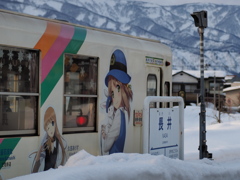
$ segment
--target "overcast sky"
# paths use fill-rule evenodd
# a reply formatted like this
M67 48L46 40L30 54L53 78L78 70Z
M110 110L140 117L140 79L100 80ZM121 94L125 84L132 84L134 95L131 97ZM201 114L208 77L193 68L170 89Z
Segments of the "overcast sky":
M213 3L217 4L234 5L240 5L240 0L132 0L135 1L142 1L151 2L162 5L176 5L190 3L198 3L196 2L205 3Z

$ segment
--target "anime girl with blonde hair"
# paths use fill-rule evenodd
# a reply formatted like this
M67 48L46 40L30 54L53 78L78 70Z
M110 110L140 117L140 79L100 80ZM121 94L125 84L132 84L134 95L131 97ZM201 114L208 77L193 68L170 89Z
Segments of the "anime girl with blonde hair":
M130 105L130 101L132 101L133 94L130 85L128 84L131 80L131 77L127 73L127 65L126 61L125 56L121 50L115 50L111 58L110 69L105 79L105 84L108 88L108 94L106 106L106 110L108 114L109 120L107 124L103 125L101 131L102 139L102 150L104 154L108 153L110 154L114 153L123 152L125 143L126 133L126 118L125 114L127 114L128 122L129 122L130 115L131 109ZM113 113L109 113L109 109L113 109ZM111 118L109 117L111 114Z
M43 170L45 171L51 168L56 168L60 165L64 165L64 164L66 160L66 155L65 148L63 143L63 139L60 134L57 126L56 115L54 110L51 106L46 110L44 118L44 129L46 132L46 134L39 149L36 153L35 159L34 160L32 172L38 172L42 163L44 162L44 166Z

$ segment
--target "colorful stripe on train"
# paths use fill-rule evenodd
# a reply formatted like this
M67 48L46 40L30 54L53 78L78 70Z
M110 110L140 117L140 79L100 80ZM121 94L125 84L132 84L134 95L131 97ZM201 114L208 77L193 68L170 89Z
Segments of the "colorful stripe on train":
M40 77L41 85L41 93L40 106L42 106L48 97L63 74L63 59L64 53L68 53L75 54L79 51L85 39L87 34L87 30L83 28L66 25L48 22L44 33L36 44L33 48L41 50L41 79ZM0 140L0 169L1 169L10 156L21 139L21 138L4 138Z

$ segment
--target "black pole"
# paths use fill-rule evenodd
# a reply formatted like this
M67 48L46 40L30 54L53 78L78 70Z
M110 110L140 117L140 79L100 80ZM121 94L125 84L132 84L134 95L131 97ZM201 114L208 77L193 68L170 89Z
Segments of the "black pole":
M212 154L210 153L208 153L207 148L206 141L207 143L206 136L206 116L205 97L205 93L204 74L204 29L203 27L199 27L198 29L200 37L200 72L201 78L200 82L201 90L201 94L200 98L201 102L200 117L200 130L199 139L200 143L199 148L199 157L200 159L207 158L212 158Z
M203 36L204 32L204 28L199 27L198 29L200 37L200 75L201 77L200 82L201 92L200 90L201 95L200 98L201 102L200 117L200 131L199 138L200 136L199 154L199 158L202 159L204 158L204 150L207 148L206 143L206 120L205 115L206 117L205 99L205 95L204 78L204 41Z
M195 26L198 27L198 31L200 36L200 73L201 77L200 84L201 88L200 93L201 94L200 99L201 103L201 107L199 115L200 116L199 125L200 125L199 128L200 132L199 133L199 142L200 140L199 147L199 157L200 159L207 158L212 158L212 154L210 153L208 153L207 148L206 141L207 143L206 136L206 115L205 100L205 96L204 77L204 35L203 37L204 32L204 28L208 27L207 26L207 11L202 11L198 12L195 12L192 14L191 15L194 19Z

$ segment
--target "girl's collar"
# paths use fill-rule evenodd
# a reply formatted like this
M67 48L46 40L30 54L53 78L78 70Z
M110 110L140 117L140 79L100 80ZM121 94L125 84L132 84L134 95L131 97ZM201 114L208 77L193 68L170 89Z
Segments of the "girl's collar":
M55 136L51 138L51 141L52 143L55 142L56 139Z

